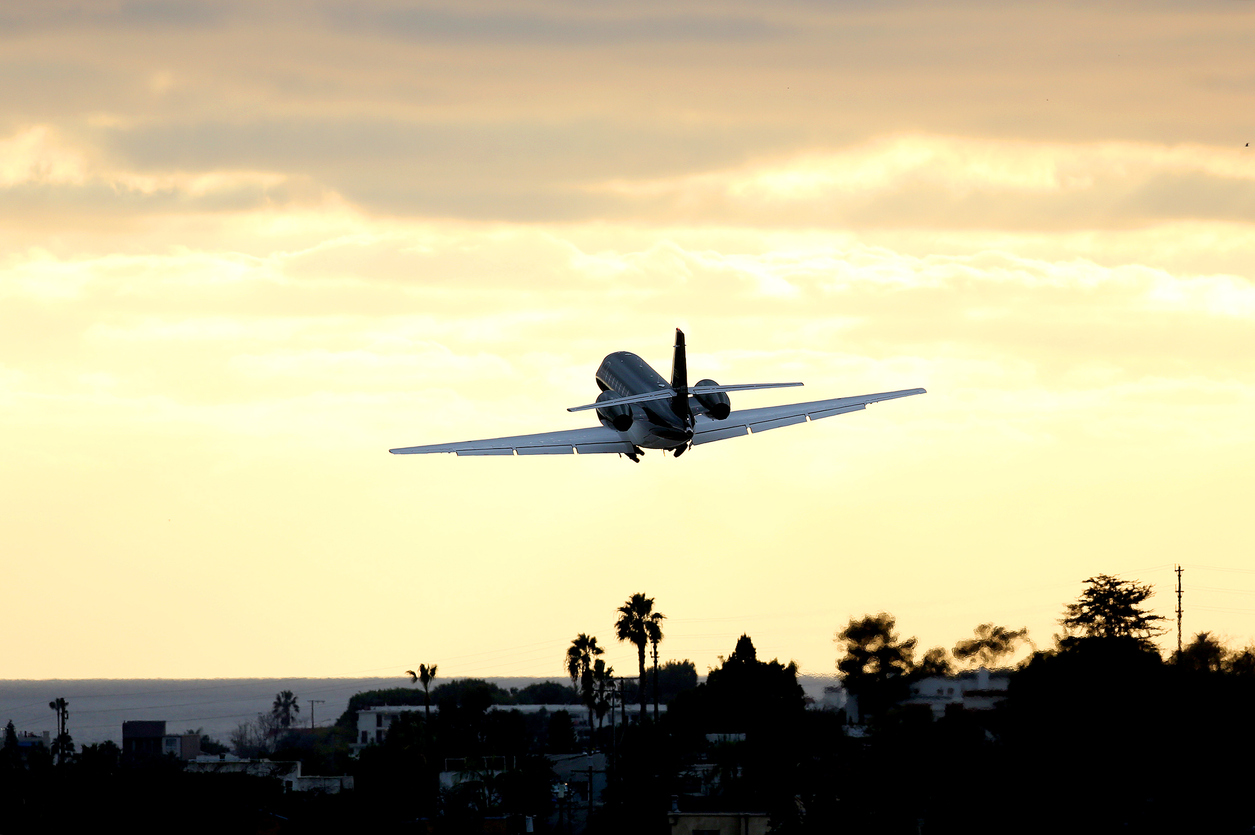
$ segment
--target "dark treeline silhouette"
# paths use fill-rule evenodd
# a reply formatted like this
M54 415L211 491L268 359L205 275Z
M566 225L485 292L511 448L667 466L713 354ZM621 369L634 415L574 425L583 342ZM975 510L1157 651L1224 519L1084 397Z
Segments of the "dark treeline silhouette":
M430 689L430 693L403 686L360 692L351 697L346 710L337 722L344 727L356 727L356 714L359 710L380 706L414 706L439 705L441 700L467 689L479 689L487 695L489 705L581 705L580 694L569 686L555 681L538 682L521 688L505 689L487 680L469 678L453 680Z
M794 662L759 658L751 637L743 634L701 683L691 661L669 661L637 687L642 663L626 680L598 670L595 639L582 633L563 662L572 683L553 681L509 691L477 678L360 693L335 728L278 731L271 758L301 760L306 773L349 773L357 781L354 791L326 797L282 793L266 780L183 773L173 760L125 761L116 745L88 746L59 765L42 747L19 749L10 727L0 758L0 784L9 832L42 828L45 808L56 808L67 828L99 824L97 809L143 808L155 823L180 812L180 828L192 831L343 831L520 832L528 815L538 833L574 832L572 813L587 808L586 796L558 800L556 769L595 748L604 757L605 787L587 823L589 832L664 835L677 815L713 811L762 813L779 833L1088 833L1249 832L1255 820L1247 795L1254 774L1249 755L1255 736L1255 648L1234 651L1205 631L1165 659L1154 644L1162 620L1146 609L1151 587L1099 574L1087 580L1077 601L1063 605L1060 634L1044 649L1030 644L1026 630L985 622L952 646L920 650L889 612L855 617L835 633L836 670L850 699L841 711L807 703ZM917 698L924 687L989 681L989 669L1008 686L979 710L951 700L944 709ZM383 740L350 757L358 709L382 705L413 707L393 718ZM524 704L569 705L549 712L512 710ZM656 678L662 712L645 711ZM568 768L563 779L578 788L580 770ZM592 730L576 733L586 716Z

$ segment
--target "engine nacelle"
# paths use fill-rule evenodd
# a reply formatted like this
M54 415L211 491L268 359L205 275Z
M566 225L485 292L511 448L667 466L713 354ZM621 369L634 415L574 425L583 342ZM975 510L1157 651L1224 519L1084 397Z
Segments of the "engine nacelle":
M716 420L724 420L730 415L730 399L726 393L718 392L707 394L697 394L693 395L703 411L710 417ZM710 379L705 379L696 383L694 387L709 386L718 386L716 382Z
M602 423L612 427L619 432L626 432L631 428L633 421L631 405L615 405L596 409L597 414ZM618 393L607 389L599 394L597 402L620 397Z

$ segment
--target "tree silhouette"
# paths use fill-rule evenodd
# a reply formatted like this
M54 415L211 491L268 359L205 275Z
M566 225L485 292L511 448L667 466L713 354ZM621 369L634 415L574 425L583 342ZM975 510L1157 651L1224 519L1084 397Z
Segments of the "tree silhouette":
M0 784L11 788L17 772L22 769L22 757L15 727L13 721L9 720L5 726L4 733L3 746L0 750Z
M698 687L698 678L696 666L691 660L676 660L672 659L662 664L656 676L658 689L664 702L668 703L681 692Z
M426 666L420 663L417 673L412 670L406 670L407 674L411 676L412 683L420 681L424 689L425 697L425 719L430 721L430 703L429 684L437 677L437 665Z
M68 701L62 697L49 702L49 708L54 710L57 715L57 737L53 740L51 753L58 765L62 763L73 754L73 741L67 730L68 718Z
M1155 651L1152 638L1166 631L1159 623L1165 618L1147 611L1142 605L1154 594L1152 587L1106 575L1099 575L1085 580L1087 587L1075 603L1066 604L1065 615L1059 622L1068 630L1079 630L1085 638L1122 639L1133 641L1144 650ZM1075 638L1067 637L1062 642L1065 648L1074 643Z
M1233 652L1228 659L1227 665L1230 672L1240 677L1255 678L1255 646L1248 646L1242 650Z
M990 623L982 623L974 629L974 639L958 641L952 651L955 658L966 663L970 666L974 664L988 668L994 668L1000 660L1014 653L1017 644L1027 641L1027 627L1013 630Z
M299 713L299 705L293 691L285 690L277 693L272 708L271 715L280 727L286 729L292 725L295 713Z
M656 630L651 632L650 638L653 666L653 677L654 720L656 724L659 719L659 703L660 699L659 686L659 645L663 637L660 624L658 624ZM659 614L657 618L662 619L666 617Z
M883 612L858 619L852 618L846 628L837 634L835 640L843 645L845 655L837 663L837 668L847 691L858 698L860 722L868 714L875 714L906 694L906 676L912 669L916 638L901 640L895 632L896 621L892 615Z
M615 690L616 686L613 667L606 665L604 659L596 659L593 664L592 675L594 694L594 709L598 723L598 733L600 733L606 713L612 709Z
M710 789L724 808L769 810L773 820L784 820L786 807L797 811L796 790L799 764L810 759L801 754L806 716L805 693L797 681L797 664L760 660L750 636L742 634L729 657L719 657L720 665L710 670L705 683L674 697L663 720L663 728L670 728L676 740L706 753L718 780ZM807 832L812 830L773 823L773 831ZM707 734L718 734L723 740L709 744ZM660 753L650 750L650 758L657 758Z
M604 653L604 649L599 646L595 637L580 633L572 642L566 653L565 668L575 688L580 692L582 701L589 711L590 748L592 735L595 700L593 669L595 659Z
M645 597L644 593L635 593L617 610L619 617L615 625L617 639L622 642L626 641L635 645L638 653L640 692L640 716L642 724L645 719L646 701L645 652L646 644L660 642L663 636L661 622L666 616L653 611L654 599Z
M911 678L920 679L935 676L950 676L954 674L954 667L949 657L948 651L943 647L935 647L928 650L918 664L911 669Z
M1173 654L1172 660L1175 665L1199 672L1219 673L1229 668L1230 654L1225 646L1208 632L1201 632L1179 652Z

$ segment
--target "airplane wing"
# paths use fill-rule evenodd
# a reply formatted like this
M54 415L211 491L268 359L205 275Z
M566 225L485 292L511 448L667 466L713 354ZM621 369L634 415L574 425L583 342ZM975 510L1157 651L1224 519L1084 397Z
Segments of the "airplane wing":
M454 453L460 456L565 454L632 453L636 449L620 433L609 427L603 425L581 429L568 430L481 440L390 449L392 454Z
M860 410L871 403L926 393L924 387L897 391L734 411L725 420L715 420L703 415L696 415L695 431L692 443L697 445L758 432Z

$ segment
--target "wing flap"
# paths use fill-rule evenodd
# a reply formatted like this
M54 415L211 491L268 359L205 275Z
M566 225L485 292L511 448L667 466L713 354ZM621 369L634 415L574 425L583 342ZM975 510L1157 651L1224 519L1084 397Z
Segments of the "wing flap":
M758 433L781 427L807 422L807 414L801 414L778 418L771 420L754 423L749 425L749 427L753 433Z
M578 454L584 455L591 454L616 453L624 454L635 452L635 448L631 443L623 442L615 442L611 443L577 444L575 448Z
M827 410L808 413L808 415L812 421L819 419L866 409L866 404L858 404Z
M699 429L695 433L692 442L694 446L748 434L748 427L739 424L723 428L711 428L703 431L699 422Z
M549 445L536 447L520 446L515 448L516 454L521 456L526 455L572 454L574 454L574 449L572 445Z
M394 454L454 453L458 455L523 455L572 454L577 446L596 447L609 444L608 452L626 452L634 449L620 433L609 427L603 425L586 428L480 440L399 448L388 450Z
M750 432L757 433L804 422L808 419L815 420L865 409L868 404L897 398L926 393L924 388L911 389L775 406L734 411L724 420L718 422L705 415L697 415L693 443L697 445L744 435Z

